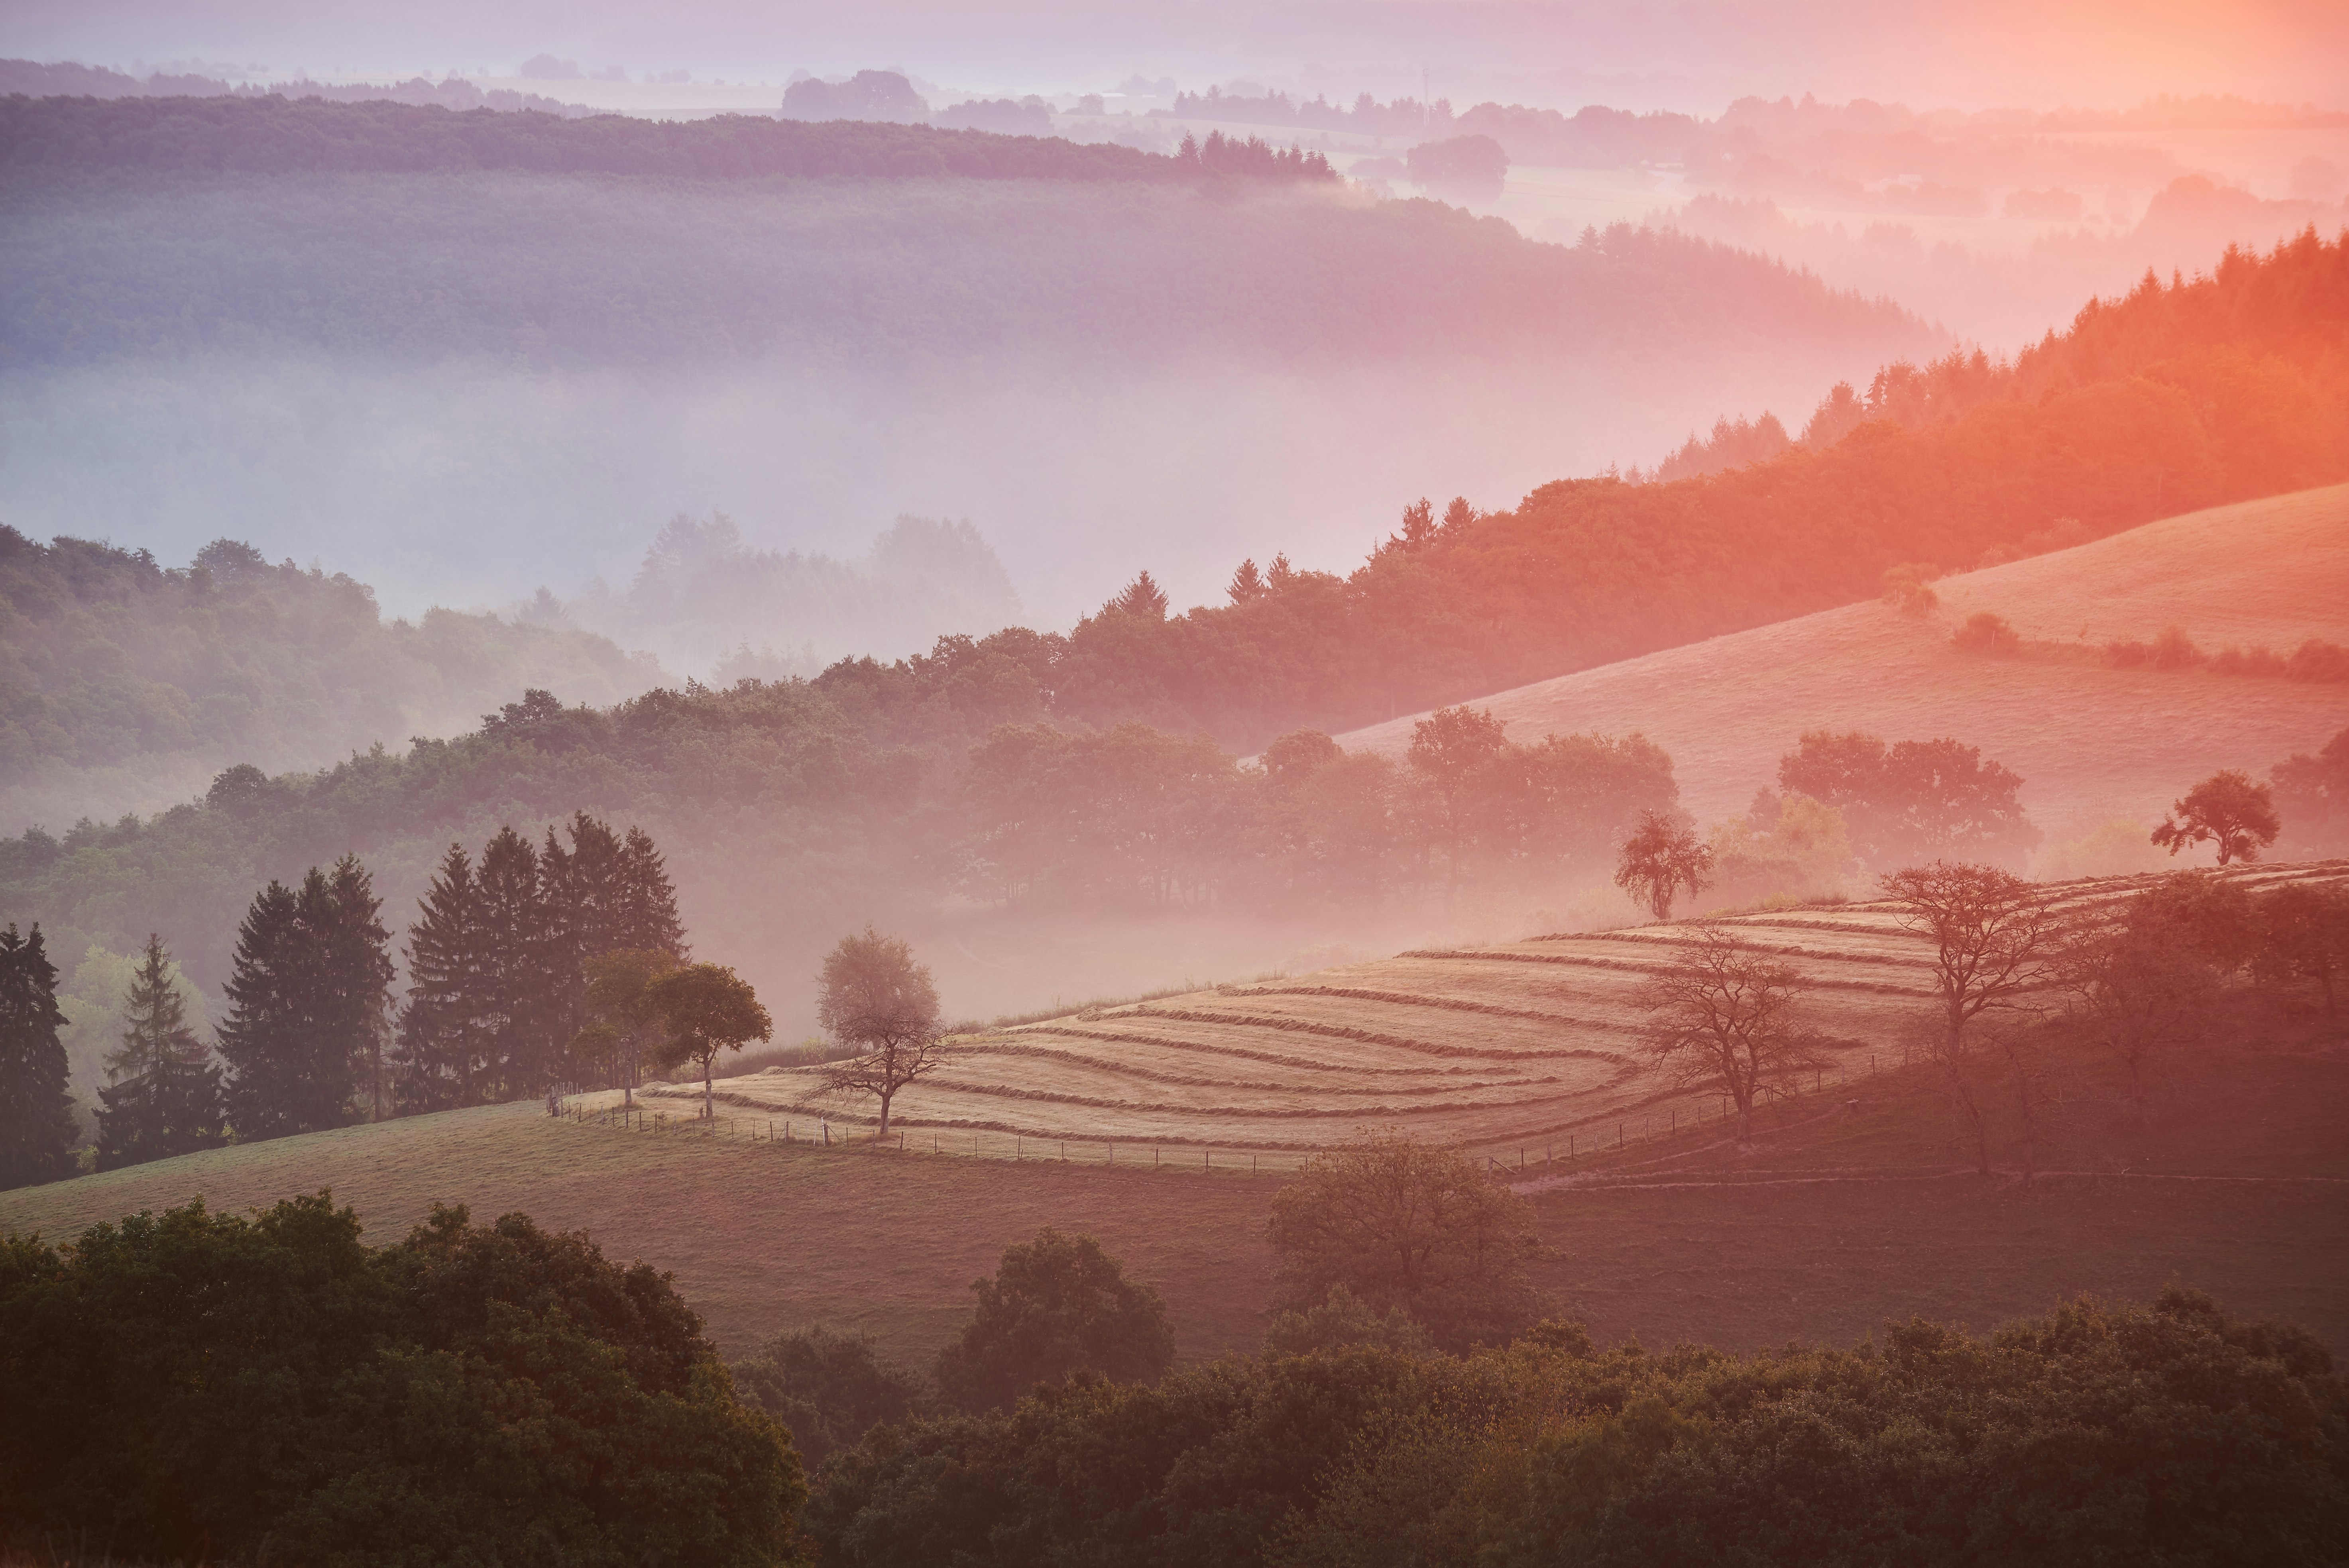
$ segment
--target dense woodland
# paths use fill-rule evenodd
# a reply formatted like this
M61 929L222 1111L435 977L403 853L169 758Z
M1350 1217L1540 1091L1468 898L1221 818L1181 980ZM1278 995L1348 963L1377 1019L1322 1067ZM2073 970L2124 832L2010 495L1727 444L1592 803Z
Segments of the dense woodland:
M223 768L243 762L276 772L412 736L462 728L524 686L553 689L570 700L608 704L664 679L657 663L571 626L520 624L492 614L432 610L415 622L382 617L370 589L343 574L266 561L249 546L224 539L204 548L187 567L165 567L148 552L66 537L43 546L0 524L0 798L21 821L102 810L104 799L193 794Z

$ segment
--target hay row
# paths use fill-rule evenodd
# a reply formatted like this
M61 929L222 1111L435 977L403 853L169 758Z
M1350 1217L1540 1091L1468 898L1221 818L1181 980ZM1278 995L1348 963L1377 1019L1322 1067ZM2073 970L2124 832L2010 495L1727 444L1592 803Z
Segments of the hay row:
M1045 1046L989 1045L965 1048L957 1055L973 1056L989 1055L1030 1056L1084 1066L1134 1078L1187 1087L1280 1087L1293 1091L1300 1086L1291 1083L1275 1086L1254 1085L1243 1080L1209 1078L1176 1074L1121 1060L1088 1057L1075 1052ZM1323 1064L1309 1070L1326 1073L1376 1074L1406 1077L1436 1077L1455 1078L1475 1073L1478 1068L1464 1067L1398 1068ZM1176 1043L1151 1041L1170 1050L1191 1048ZM1291 1060L1281 1065L1302 1066Z
M1433 1043L1345 1026L1324 1024L1271 1015L1248 1015L1164 1009L1145 1005L1122 1016L1164 1017L1181 1022L1231 1024L1239 1026L1267 1028L1361 1042L1447 1057L1479 1057L1493 1059L1499 1056L1619 1060L1615 1054L1585 1047L1570 1047L1549 1052L1514 1051L1506 1053ZM1594 1024L1586 1026L1601 1029L1611 1026Z
M1671 972L1666 966L1578 955L1521 953L1489 950L1413 950L1398 956L1439 961L1485 961L1586 967L1640 975L1658 975ZM1806 976L1806 985L1813 988L1846 990L1929 998L1933 993L1920 989L1865 981Z

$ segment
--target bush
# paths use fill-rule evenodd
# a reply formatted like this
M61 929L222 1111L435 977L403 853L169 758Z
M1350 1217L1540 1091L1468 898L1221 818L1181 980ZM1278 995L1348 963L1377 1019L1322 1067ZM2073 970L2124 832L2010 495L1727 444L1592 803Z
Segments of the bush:
M1976 612L1952 635L1953 645L1969 652L2003 655L2019 652L2022 645L2021 636L2004 618L1988 612Z
M2289 678L2301 681L2326 683L2349 683L2349 646L2312 638L2303 643L2286 662L2284 672Z
M8 1390L8 1418L0 1423L0 1518L20 1528L98 1539L123 1555L237 1561L265 1548L273 1560L310 1563L771 1564L785 1553L805 1486L788 1439L763 1413L738 1403L713 1348L664 1274L611 1264L583 1237L543 1233L521 1214L476 1227L462 1209L438 1208L400 1243L369 1251L354 1212L321 1195L287 1200L249 1221L191 1206L92 1228L63 1248L13 1235L0 1242L0 1385Z

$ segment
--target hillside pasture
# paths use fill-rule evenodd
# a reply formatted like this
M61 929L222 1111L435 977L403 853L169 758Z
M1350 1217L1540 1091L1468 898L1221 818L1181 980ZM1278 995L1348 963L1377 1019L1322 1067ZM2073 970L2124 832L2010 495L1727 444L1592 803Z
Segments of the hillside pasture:
M2220 768L2263 771L2291 753L2314 751L2349 721L2349 687L2188 669L2110 668L2102 654L2107 642L2149 642L2173 624L2209 654L2230 645L2289 653L2308 638L2349 642L2349 486L2333 486L2162 520L2087 544L1939 579L1935 612L1918 619L1879 602L1848 605L1496 693L1470 704L1491 711L1520 743L1573 732L1641 733L1671 754L1684 806L1707 821L1743 810L1805 729L1860 729L1894 740L1953 737L2017 771L2029 815L2050 833L2069 833L2116 815L2153 821L2189 784ZM2004 657L1960 650L1951 634L1978 611L2002 615L2024 639L2020 652ZM1402 758L1420 714L1339 736L1344 748Z
M1215 988L956 1037L946 1068L901 1091L892 1108L893 1133L906 1142L1012 1156L1036 1142L1125 1146L1134 1161L1222 1151L1277 1169L1373 1125L1391 1125L1506 1161L1570 1159L1594 1147L1718 1120L1719 1098L1661 1079L1643 1052L1641 987L1698 937L1694 925L1679 923L1404 954L1296 976ZM1928 944L1902 925L1898 906L1878 902L1792 908L1729 917L1717 923L1790 965L1806 983L1809 1026L1824 1037L1826 1064L1804 1088L1817 1092L1892 1068L1909 1030L1933 1007ZM720 1081L716 1095L728 1115L844 1135L877 1122L876 1101L827 1092L820 1067L777 1066ZM2061 884L2054 891L2065 917L2090 919L2144 888L2148 878L2111 878ZM2295 880L2349 882L2349 862L2234 868L2225 875L2253 889ZM644 1090L647 1105L673 1117L698 1110L699 1084L661 1084Z

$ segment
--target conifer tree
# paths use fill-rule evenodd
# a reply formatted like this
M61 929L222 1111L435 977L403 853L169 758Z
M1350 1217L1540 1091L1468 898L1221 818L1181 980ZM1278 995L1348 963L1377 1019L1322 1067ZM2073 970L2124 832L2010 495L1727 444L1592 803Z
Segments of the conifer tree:
M123 1044L106 1059L111 1083L99 1088L98 1169L109 1170L219 1145L225 1140L220 1072L186 1021L185 1001L179 993L175 970L158 934L151 934L126 995Z
M529 841L507 826L491 840L481 857L476 883L481 913L476 1016L485 1034L484 1053L490 1064L481 1087L486 1099L500 1100L537 1096L561 1073L568 1035L558 1032L564 1023L563 960L541 879L541 861Z
M240 930L228 991L232 1011L220 1028L220 1048L230 1072L225 1095L231 1121L241 1140L252 1140L343 1125L349 1121L355 1092L378 1088L381 1038L391 968L370 879L355 856L346 855L331 874L313 866L296 892L273 881L257 897Z
M648 834L632 825L625 841L625 918L615 946L626 949L658 949L683 960L689 953L678 909L675 891L666 871L664 860Z
M67 1088L68 1063L57 1029L67 1021L56 1002L56 969L47 957L43 934L37 923L23 937L12 923L0 932L0 1190L72 1175L76 1130Z
M479 1015L481 917L472 863L461 845L450 844L429 883L408 942L409 1000L400 1018L396 1055L400 1102L407 1110L435 1110L479 1103L488 1067L487 1037Z

